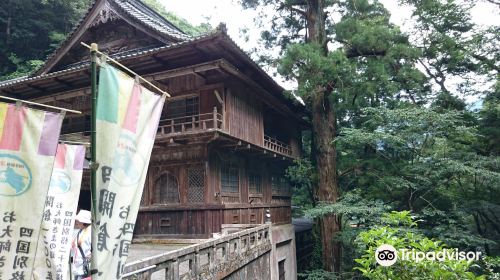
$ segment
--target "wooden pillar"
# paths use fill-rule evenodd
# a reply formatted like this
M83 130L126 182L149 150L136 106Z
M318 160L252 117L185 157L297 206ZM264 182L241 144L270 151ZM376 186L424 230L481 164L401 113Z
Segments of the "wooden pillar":
M217 113L217 108L216 105L213 109L213 128L216 129L218 128Z

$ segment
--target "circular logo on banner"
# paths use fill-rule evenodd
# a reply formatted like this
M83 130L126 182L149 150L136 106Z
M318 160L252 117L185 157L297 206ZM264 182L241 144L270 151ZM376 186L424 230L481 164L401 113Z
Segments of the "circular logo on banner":
M126 135L122 135L118 141L117 149L115 155L113 165L113 171L112 180L121 186L128 187L137 184L142 174L143 168L144 170L145 161L142 157L137 151L137 147L135 141L130 137Z
M17 196L27 191L31 186L32 180L32 176L31 171L26 163L20 158L14 155L6 154L0 154L0 196Z
M52 193L55 194L63 194L67 192L71 189L71 179L69 175L65 172L57 170L52 175L49 188Z
M385 244L379 246L376 251L375 254L376 261L379 265L384 266L390 266L394 264L397 260L397 251L393 246Z

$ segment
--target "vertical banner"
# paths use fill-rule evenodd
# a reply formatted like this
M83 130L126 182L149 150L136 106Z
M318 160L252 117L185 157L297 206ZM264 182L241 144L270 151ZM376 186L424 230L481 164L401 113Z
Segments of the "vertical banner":
M53 169L43 215L41 228L35 260L35 264L33 272L33 279L54 280L63 280L67 279L67 272L69 268L69 257L71 246L74 224L74 220L78 204L83 171L83 167L85 152L85 147L80 145L75 145L59 144L57 147L56 157Z
M144 185L153 144L165 98L155 94L140 85L132 78L120 71L108 65L103 65L100 69L97 112L97 161L99 165L97 172L97 220L93 223L92 234L92 270L97 269L97 274L92 275L93 279L120 279L128 255Z
M63 118L63 114L42 111L12 104L0 103L0 280L19 279L31 279L44 207L55 156Z

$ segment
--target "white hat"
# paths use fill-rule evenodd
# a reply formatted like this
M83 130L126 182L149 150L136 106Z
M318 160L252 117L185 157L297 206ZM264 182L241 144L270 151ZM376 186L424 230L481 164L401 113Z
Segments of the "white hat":
M87 224L91 224L91 212L87 210L80 210L78 214L76 215L75 219L80 222L83 223Z

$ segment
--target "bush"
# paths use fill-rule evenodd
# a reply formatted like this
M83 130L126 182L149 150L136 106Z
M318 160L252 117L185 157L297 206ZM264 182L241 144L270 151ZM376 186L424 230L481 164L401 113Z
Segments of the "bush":
M391 245L398 250L401 249L414 249L421 252L440 251L443 249L454 250L453 248L447 248L445 244L437 240L430 239L415 231L416 223L412 218L409 211L402 212L394 212L384 215L382 222L382 226L376 226L367 231L360 233L356 239L356 244L362 251L362 257L355 260L357 265L354 269L361 272L363 276L369 279L468 279L487 279L483 276L478 276L468 270L472 262L464 260L447 260L441 261L423 260L419 262L411 260L403 260L400 258L391 266L386 267L378 265L375 258L375 251L381 245L386 244Z

